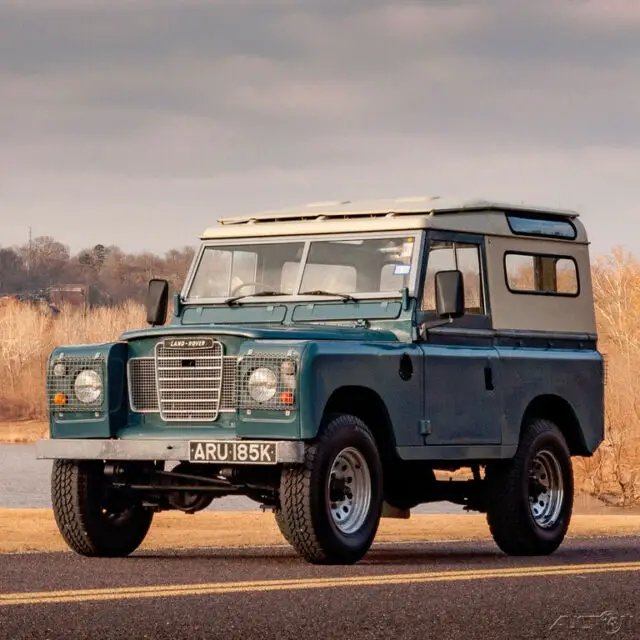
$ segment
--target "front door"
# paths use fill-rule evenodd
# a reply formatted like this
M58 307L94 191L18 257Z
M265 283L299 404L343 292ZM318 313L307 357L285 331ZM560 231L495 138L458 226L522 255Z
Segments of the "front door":
M449 324L424 331L420 343L424 356L425 405L423 429L426 433L425 441L426 445L493 445L501 443L499 369L500 359L493 345L485 273L484 239L480 236L454 233L433 232L429 240L422 304L422 318L427 324L436 322L434 282L435 272L456 268L463 272L465 295L465 315Z

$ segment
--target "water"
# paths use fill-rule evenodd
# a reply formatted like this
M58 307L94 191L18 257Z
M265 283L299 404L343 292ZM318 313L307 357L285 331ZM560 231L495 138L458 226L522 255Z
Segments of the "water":
M36 460L36 449L34 445L6 444L0 444L0 508L51 508L50 485L50 480L52 460ZM259 505L255 502L246 498L233 496L215 500L208 510L223 510L252 511L259 510Z
M0 444L0 507L6 508L33 507L51 507L50 484L51 461L40 461L35 459L35 445L4 445Z
M52 460L36 460L36 449L34 445L8 444L0 444L0 508L51 508L50 480ZM207 511L259 511L259 504L245 497L230 496L214 500ZM462 508L445 502L421 506L411 511L415 513L463 513Z

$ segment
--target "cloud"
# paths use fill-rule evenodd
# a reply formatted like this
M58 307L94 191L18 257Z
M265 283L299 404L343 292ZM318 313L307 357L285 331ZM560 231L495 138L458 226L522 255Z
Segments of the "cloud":
M67 221L66 230L88 210L99 211L95 228L110 234L109 215L130 223L131 233L141 233L159 211L189 209L198 212L197 228L213 208L239 213L300 200L349 196L371 189L399 193L420 185L420 175L429 191L447 188L466 192L486 185L499 192L540 194L534 199L571 207L573 202L613 201L625 212L633 205L626 185L627 163L638 162L640 151L640 85L635 80L640 63L640 10L632 0L577 0L537 2L407 2L357 1L207 2L51 0L47 2L7 0L0 9L0 138L3 142L0 193L10 216L27 214L45 227L53 210ZM2 217L0 238L16 238L11 219ZM159 230L154 240L160 247L172 244L174 234ZM606 184L597 180L597 171L607 172Z

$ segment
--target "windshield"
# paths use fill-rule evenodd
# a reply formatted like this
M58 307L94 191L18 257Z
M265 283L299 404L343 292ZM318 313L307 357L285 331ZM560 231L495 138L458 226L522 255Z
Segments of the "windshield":
M296 295L314 291L322 291L365 296L398 295L404 287L412 287L415 267L417 235L394 235L354 237L336 239L282 241L272 242L256 240L234 244L211 244L204 247L186 296L191 301L250 295L262 292L273 292L285 295Z

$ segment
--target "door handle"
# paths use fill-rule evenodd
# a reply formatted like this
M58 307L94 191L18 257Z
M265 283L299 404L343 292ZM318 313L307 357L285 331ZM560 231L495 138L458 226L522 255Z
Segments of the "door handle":
M484 374L485 386L486 390L490 391L494 390L493 371L491 365L487 364L484 368Z

